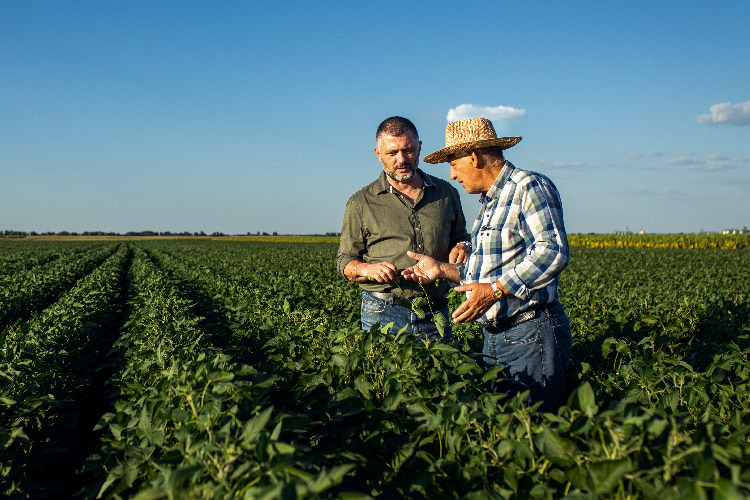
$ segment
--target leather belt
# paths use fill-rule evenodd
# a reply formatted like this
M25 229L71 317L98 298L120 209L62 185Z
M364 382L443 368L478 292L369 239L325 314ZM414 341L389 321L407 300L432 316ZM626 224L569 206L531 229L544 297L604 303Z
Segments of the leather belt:
M501 331L513 327L537 317L543 312L548 310L558 305L559 301L557 300L551 303L546 303L534 305L520 313L518 313L513 316L504 318L496 319L484 325L486 329Z

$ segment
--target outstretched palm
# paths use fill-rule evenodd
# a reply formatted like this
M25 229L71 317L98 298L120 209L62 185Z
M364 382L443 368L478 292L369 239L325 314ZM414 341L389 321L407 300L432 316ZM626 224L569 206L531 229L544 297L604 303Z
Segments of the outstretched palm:
M440 262L433 258L422 254L408 251L406 255L417 260L416 264L402 271L402 276L406 279L414 280L424 284L426 283L430 283L441 277Z

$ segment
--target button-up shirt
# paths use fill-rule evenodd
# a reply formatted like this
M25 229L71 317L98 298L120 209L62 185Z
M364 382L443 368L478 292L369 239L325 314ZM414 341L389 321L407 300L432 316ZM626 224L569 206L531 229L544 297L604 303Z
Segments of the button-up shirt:
M552 302L558 298L558 276L568 262L568 244L563 222L563 214L560 196L554 184L544 175L515 168L511 163L507 161L491 188L479 198L482 206L472 229L472 251L465 265L458 265L462 283L489 283L498 280L511 295L500 299L479 319L481 323L512 316L536 304Z
M408 250L429 255L441 261L448 261L450 251L457 243L470 240L457 190L446 181L430 176L418 170L425 182L414 204L388 182L384 171L376 180L353 195L347 202L336 266L343 277L344 269L349 262L356 259L369 263L390 262L400 271L414 265L416 261L406 256ZM412 280L402 280L398 287L394 284L372 282L360 283L361 288L368 291L389 292L408 298L424 295L422 287L427 291L429 299L444 298L449 286L445 279L436 284L422 285Z

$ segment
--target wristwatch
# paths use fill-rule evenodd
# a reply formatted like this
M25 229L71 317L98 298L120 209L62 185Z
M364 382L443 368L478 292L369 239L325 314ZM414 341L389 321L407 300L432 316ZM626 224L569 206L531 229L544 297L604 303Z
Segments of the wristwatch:
M493 281L491 285L492 287L494 297L499 300L503 297L503 290L498 287L496 279L495 281Z

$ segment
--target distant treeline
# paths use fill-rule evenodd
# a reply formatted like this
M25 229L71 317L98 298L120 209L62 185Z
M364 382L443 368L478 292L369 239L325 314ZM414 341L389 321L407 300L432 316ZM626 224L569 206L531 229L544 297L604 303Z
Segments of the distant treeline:
M208 234L203 231L195 232L172 232L168 231L164 232L150 231L130 231L125 233L98 231L71 232L67 231L53 232L44 232L8 230L3 230L1 236L18 237L41 236L55 235L60 236L210 236L214 237L231 236L279 236L279 233L275 231L271 233L258 231L254 233L250 232L233 234L227 234L220 232L215 232ZM318 234L302 235L305 236L340 236L339 232L328 232L322 235Z

